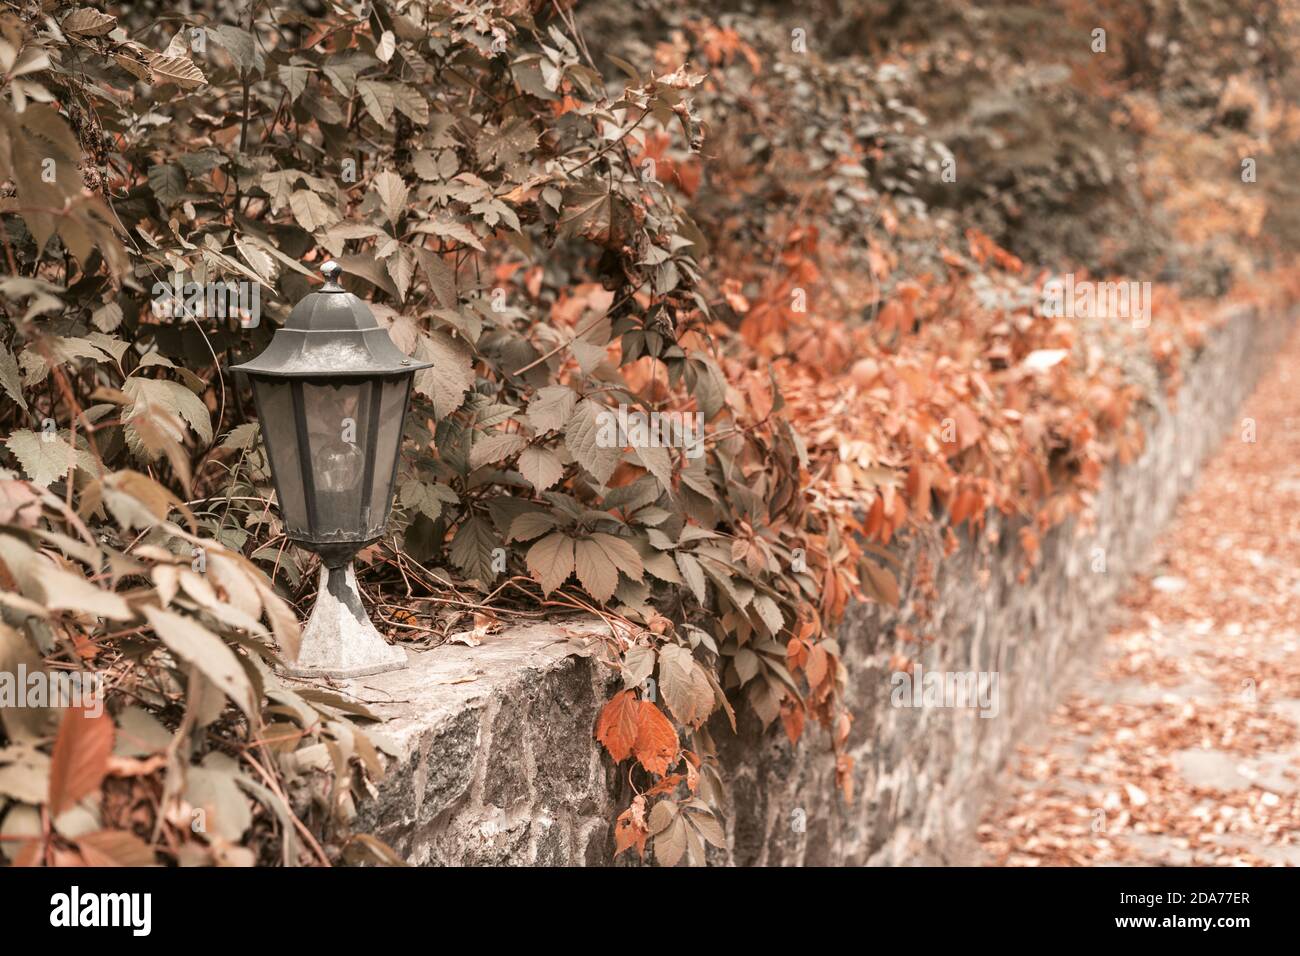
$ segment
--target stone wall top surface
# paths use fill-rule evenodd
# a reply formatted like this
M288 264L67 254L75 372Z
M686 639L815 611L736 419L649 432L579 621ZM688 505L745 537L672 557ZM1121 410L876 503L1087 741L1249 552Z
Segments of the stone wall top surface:
M342 691L365 704L383 722L377 735L386 745L386 751L400 759L410 755L426 731L486 701L503 698L518 690L520 681L530 682L561 664L569 657L588 657L596 651L600 634L608 634L608 626L599 620L577 619L511 626L476 638L469 632L454 633L443 645L424 650L405 649L409 666L401 670L337 682Z

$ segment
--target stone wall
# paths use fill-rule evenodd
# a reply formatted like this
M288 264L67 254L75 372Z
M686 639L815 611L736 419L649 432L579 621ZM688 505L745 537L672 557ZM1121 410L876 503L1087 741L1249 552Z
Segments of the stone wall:
M720 719L711 727L729 789L725 823L730 847L716 861L744 865L906 864L962 861L976 820L1012 750L1058 701L1076 666L1086 661L1101 634L1105 611L1169 517L1206 456L1237 426L1236 411L1291 324L1246 312L1217 329L1187 366L1177 401L1148 410L1146 449L1138 461L1111 471L1096 499L1096 533L1081 534L1068 524L1044 536L1039 564L1025 583L1016 523L993 518L999 543L965 541L957 554L935 564L936 597L926 626L867 605L852 608L839 635L849 673L847 696L853 711L854 802L846 805L834 787L834 766L824 733L813 727L794 748L777 726L764 733L746 707L740 709L737 735ZM346 686L386 720L378 732L395 761L377 799L363 807L358 822L415 864L610 864L612 819L628 800L625 782L591 736L598 710L615 688L606 669L589 656L599 624L555 622L490 635L478 648L453 644L412 655L409 670L350 682ZM998 714L984 719L971 709L891 707L891 661L897 653L921 664L925 671L998 672ZM914 539L899 557L912 568L923 546ZM922 644L903 640L898 627L937 636Z

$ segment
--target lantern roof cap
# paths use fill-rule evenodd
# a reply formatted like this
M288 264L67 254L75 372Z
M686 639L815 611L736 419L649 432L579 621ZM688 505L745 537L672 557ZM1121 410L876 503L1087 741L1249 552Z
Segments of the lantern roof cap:
M417 361L401 352L392 341L387 330L380 326L366 302L343 288L338 281L343 269L335 260L328 260L319 269L326 282L320 289L305 296L295 305L283 326L276 331L266 349L256 357L231 369L253 375L293 378L378 376L404 374L430 367L432 363Z

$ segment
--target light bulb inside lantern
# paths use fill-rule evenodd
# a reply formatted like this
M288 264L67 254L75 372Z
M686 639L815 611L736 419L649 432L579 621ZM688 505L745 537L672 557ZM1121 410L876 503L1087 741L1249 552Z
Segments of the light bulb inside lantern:
M341 492L351 490L357 486L362 475L364 457L356 445L335 439L326 444L315 452L312 459L316 482L319 490L327 492Z

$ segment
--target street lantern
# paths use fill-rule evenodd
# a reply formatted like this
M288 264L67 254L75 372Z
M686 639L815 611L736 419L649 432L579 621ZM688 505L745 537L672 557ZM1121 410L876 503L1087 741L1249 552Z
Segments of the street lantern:
M319 268L326 281L321 289L302 298L262 354L232 370L244 372L252 382L258 416L287 537L322 557L318 599L304 630L299 658L288 670L296 676L359 677L406 666L405 652L387 643L370 621L361 601L353 565L354 554L383 535L389 513L405 418L414 372L430 366L408 358L393 343L362 299L344 290L338 281L342 266L330 260Z

